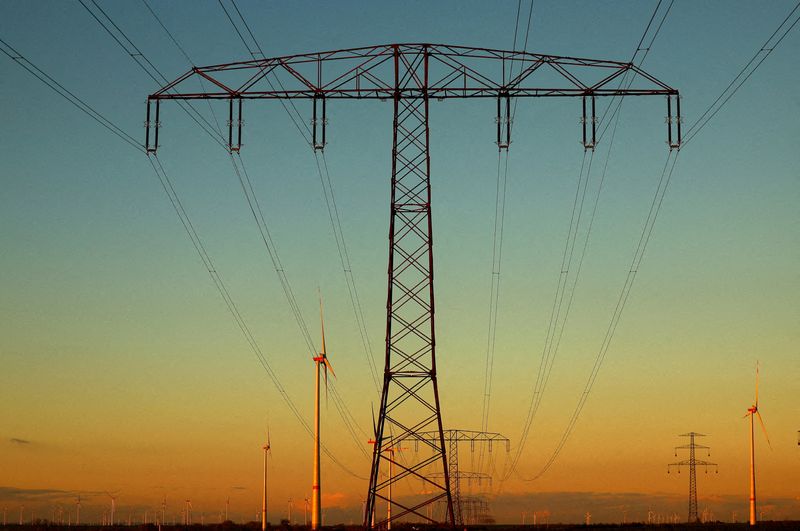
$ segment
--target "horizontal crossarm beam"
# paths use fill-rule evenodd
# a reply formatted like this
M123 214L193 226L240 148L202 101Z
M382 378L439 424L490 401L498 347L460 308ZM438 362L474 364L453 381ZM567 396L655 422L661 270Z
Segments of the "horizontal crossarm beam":
M530 53L526 52L434 44L389 44L376 46L253 60L206 66L194 68L150 95L149 100L189 99L309 99L317 97L348 99L389 99L395 95L393 60L396 51L403 57L416 58L424 48L429 58L430 77L427 87L407 86L399 89L403 98L452 98L479 98L496 97L500 93L515 97L544 97L678 95L677 91L631 63ZM191 86L186 81L199 76L213 85L207 91L183 90ZM616 82L625 73L634 74L636 82L626 89ZM277 78L279 84L269 83Z

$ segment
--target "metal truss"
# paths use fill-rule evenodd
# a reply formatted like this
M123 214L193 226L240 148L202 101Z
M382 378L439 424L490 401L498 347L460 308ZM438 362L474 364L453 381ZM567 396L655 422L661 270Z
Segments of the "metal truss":
M241 147L242 99L309 99L313 107L314 147L319 150L325 145L325 99L369 99L390 100L398 96L402 99L498 98L498 146L506 149L510 141L511 124L504 116L512 98L531 97L579 97L583 99L582 123L585 148L593 148L596 142L595 97L640 96L664 95L667 100L668 141L671 148L678 148L681 142L680 93L633 64L624 62L438 44L389 44L220 64L193 68L148 97L146 148L156 152L161 100L221 99L229 101L228 110L229 148L235 152ZM411 64L420 57L425 57L425 83L420 76L412 83L395 84L397 64ZM211 90L200 92L183 90L194 77L210 82ZM636 83L624 88L620 82L625 74L634 75ZM153 102L155 120L150 120Z
M492 480L490 476L477 472L467 472L459 470L458 453L458 446L462 443L469 443L470 451L474 452L476 443L486 444L491 454L494 443L505 443L506 452L510 451L510 440L499 433L468 430L449 429L442 432L442 438L448 445L447 455L448 459L447 475L434 472L427 475L430 479L444 476L446 480L449 479L454 515L456 524L460 526L467 523L464 514L464 506L461 494L461 480L465 479L469 482L475 479L479 482L484 479ZM434 441L440 436L437 431L419 432L413 437L401 440L399 443L413 441L415 445L415 450L419 451L419 440Z
M699 523L697 499L696 466L704 466L707 474L708 466L718 467L717 463L714 463L696 458L696 449L708 450L708 454L710 457L710 447L698 444L694 441L698 437L703 437L706 435L694 432L683 434L680 437L689 437L690 441L689 445L675 446L675 455L677 458L678 450L689 450L689 459L683 460L668 464L668 473L671 467L676 467L679 473L682 466L688 466L689 470L688 521L689 524Z
M260 59L193 68L148 97L145 146L149 154L157 152L162 115L161 101L203 99L228 100L228 150L238 153L243 143L243 100L298 99L309 100L314 150L325 149L328 99L384 100L393 102L393 130L387 311L385 345L385 369L364 520L365 528L390 528L393 520L453 525L464 520L454 514L451 474L457 472L457 443L507 439L476 438L479 432L443 430L437 383L429 138L429 103L438 99L495 98L497 102L497 148L508 149L511 142L511 99L535 97L577 97L582 99L583 148L594 149L597 141L596 97L663 96L667 99L668 142L671 149L681 147L680 93L631 63L437 44L389 44L374 46ZM431 448L431 456L409 464L398 451L401 440ZM415 476L424 483L423 493L392 497L392 486ZM432 506L441 502L447 505L443 522L434 521ZM189 81L200 77L211 90L200 92L189 90ZM387 519L375 521L377 502L388 503Z

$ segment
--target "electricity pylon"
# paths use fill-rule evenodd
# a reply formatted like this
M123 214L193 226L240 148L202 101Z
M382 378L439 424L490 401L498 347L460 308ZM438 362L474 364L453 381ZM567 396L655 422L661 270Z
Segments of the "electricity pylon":
M656 96L666 98L668 149L681 147L680 93L631 63L493 49L424 43L378 45L194 67L147 97L145 145L148 155L158 150L162 100L223 100L227 105L227 149L232 153L241 152L243 128L243 100L307 100L312 116L312 149L325 150L328 100L372 100L392 102L391 186L384 374L363 526L387 528L387 520L373 521L377 502L387 502L390 488L409 477L422 478L426 485L424 499L413 493L392 496L392 519L455 525L438 387L436 355L429 111L431 102L449 99L485 99L496 101L497 149L507 150L511 142L511 101L517 98L580 98L582 105L582 143L585 150L594 149L597 143L597 97ZM398 446L400 440L414 438L432 451L431 457L408 465L384 450ZM432 519L426 509L444 500L448 507L443 523ZM444 481L426 479L423 470L443 473ZM197 78L210 83L198 93L193 83ZM433 429L439 433L434 439L419 436ZM390 480L385 480L388 466L397 471ZM632 84L621 83L632 75Z
M689 450L689 459L668 464L668 474L673 466L677 468L679 473L682 466L689 466L689 490L688 523L697 523L700 521L698 517L697 506L696 465L704 466L707 474L708 465L716 467L716 473L718 473L718 465L712 462L696 459L696 449L707 449L710 457L710 447L698 444L694 441L696 437L703 437L706 435L694 432L684 434L680 435L682 437L689 437L690 441L688 445L679 446L675 447L675 456L678 456L677 450Z
M448 444L447 454L448 458L448 472L449 486L452 498L453 508L456 525L463 526L465 522L462 505L460 484L462 479L481 479L481 475L477 473L460 472L458 461L458 447L460 443L470 443L470 451L474 451L476 443L486 444L491 454L494 443L505 443L506 453L510 450L510 440L499 433L483 432L479 431L451 429L442 432L444 442ZM416 450L418 450L420 439L432 440L439 436L439 432L420 432L414 437L408 437L405 441L414 441ZM430 479L443 477L443 474L434 472L425 476Z

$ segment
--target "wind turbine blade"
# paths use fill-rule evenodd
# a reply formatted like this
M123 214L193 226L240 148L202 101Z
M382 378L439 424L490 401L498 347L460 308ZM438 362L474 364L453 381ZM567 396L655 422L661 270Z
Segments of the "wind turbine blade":
M322 347L322 351L321 353L324 357L326 353L325 337L324 324L323 306L321 294L320 292L319 296L320 312L321 331Z
M376 441L377 439L377 426L375 416L374 408L374 404L371 404L372 415L373 431L374 437Z
M336 377L335 372L332 367L332 366L327 357L326 355L324 358L324 362L327 369L328 370L330 371L334 378ZM327 384L327 371L326 373L326 386Z
M762 429L768 444L771 450L771 444L762 418L760 412L756 410L757 415Z
M757 409L758 403L758 394L759 374L759 365L757 361L756 369L756 373L755 392L755 406Z
M327 360L323 355L323 361L325 362L323 366L325 393L326 406L327 408L328 400L328 374L327 369L328 365Z

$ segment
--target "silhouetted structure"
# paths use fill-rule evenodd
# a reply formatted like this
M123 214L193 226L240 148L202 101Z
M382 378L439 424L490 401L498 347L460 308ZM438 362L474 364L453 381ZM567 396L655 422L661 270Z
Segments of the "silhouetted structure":
M161 100L219 99L228 102L227 148L234 154L242 149L243 99L308 100L312 106L312 149L323 150L326 143L326 101L335 99L392 101L393 125L388 280L384 375L363 526L389 528L389 519L373 521L378 501L389 503L397 510L388 512L393 520L404 518L429 523L456 524L442 424L435 357L435 320L429 140L429 103L435 100L477 98L496 100L497 149L507 151L511 142L511 100L515 98L570 97L582 99L582 142L585 149L594 149L597 139L596 97L653 96L666 97L668 148L681 147L680 93L630 63L492 49L421 43L381 45L195 67L148 97L145 146L148 154L158 151ZM431 450L431 457L409 464L385 449L399 447L398 441L413 438ZM413 499L389 495L393 485L410 477L421 478L425 484L424 495ZM443 522L432 520L426 508L445 499L448 508ZM194 77L210 82L213 88L198 92L186 82ZM644 86L619 83L629 74ZM427 478L432 473L441 473L444 481ZM420 434L433 430L439 434L432 439ZM386 479L386 468L397 470Z
M668 474L672 466L677 467L679 474L681 466L689 466L689 488L688 523L696 523L700 522L698 515L697 502L696 467L698 465L704 466L707 473L707 467L712 466L717 467L716 472L718 472L718 464L696 459L696 449L707 449L710 457L710 448L707 446L696 444L695 439L706 435L694 432L684 434L680 435L682 437L689 437L690 441L688 445L680 446L675 447L675 456L677 457L677 450L682 449L689 450L689 459L668 464Z

